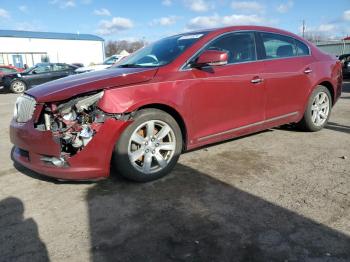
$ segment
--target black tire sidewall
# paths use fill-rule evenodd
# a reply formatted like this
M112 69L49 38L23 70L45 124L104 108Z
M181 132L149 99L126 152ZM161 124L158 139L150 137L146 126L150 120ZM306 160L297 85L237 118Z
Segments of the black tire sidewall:
M15 79L17 80L13 80L10 85L10 88L11 92L12 92L16 94L20 94L24 93L27 89L27 86L25 82L21 80ZM13 88L13 84L17 82L21 82L24 86L24 88L23 92L16 92Z
M320 85L315 88L310 97L308 103L307 108L304 115L304 124L306 129L313 132L318 131L324 128L325 125L327 125L329 119L331 114L332 108L332 97L329 91L326 87ZM312 118L311 110L314 99L316 95L321 92L323 92L327 94L329 101L329 106L330 106L328 115L326 120L321 126L317 126L313 123Z
M127 127L121 135L116 144L115 149L113 156L113 163L118 173L124 177L136 181L141 182L145 182L154 180L162 177L168 174L173 168L176 164L181 153L182 149L183 142L181 130L178 124L174 118L170 115L162 110L156 109L142 109L136 113L134 117L134 121ZM129 140L132 134L139 125L150 120L158 120L162 121L166 123L171 127L174 132L176 141L176 146L174 154L171 160L165 168L155 173L149 174L144 174L136 169L130 162L128 152Z

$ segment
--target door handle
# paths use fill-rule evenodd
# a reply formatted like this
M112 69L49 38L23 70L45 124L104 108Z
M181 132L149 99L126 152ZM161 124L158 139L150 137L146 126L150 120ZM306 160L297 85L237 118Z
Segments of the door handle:
M262 79L258 77L254 78L251 80L251 83L256 84L263 82L263 79Z
M304 71L305 74L310 74L313 70L309 68L306 68Z

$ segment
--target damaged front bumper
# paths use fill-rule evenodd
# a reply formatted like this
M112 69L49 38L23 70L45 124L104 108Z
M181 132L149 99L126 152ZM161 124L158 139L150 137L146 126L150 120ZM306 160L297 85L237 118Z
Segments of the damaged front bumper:
M123 131L132 122L108 118L101 126L90 142L78 153L66 159L60 164L55 160L62 160L61 155L61 144L53 135L51 131L42 131L35 128L33 119L25 123L19 123L13 119L10 126L10 138L15 147L12 154L13 160L26 167L40 174L64 180L98 180L109 176L110 170L110 162L112 153L116 142Z

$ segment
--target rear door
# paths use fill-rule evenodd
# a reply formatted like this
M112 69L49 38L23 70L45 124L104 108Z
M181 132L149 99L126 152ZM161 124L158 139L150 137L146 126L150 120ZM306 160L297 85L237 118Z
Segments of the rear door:
M303 113L306 96L310 86L310 80L309 78L312 73L310 66L312 59L310 55L308 47L303 43L298 40L291 37L279 34L264 32L258 32L257 37L260 53L260 57L264 62L264 68L262 76L266 86L266 103L265 107L266 117L266 127L288 122L298 118Z
M73 73L72 72L70 66L66 64L53 64L52 80L58 79L69 75Z

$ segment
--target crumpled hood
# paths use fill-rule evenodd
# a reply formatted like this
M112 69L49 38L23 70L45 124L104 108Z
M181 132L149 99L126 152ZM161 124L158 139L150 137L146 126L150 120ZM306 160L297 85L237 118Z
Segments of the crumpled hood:
M26 93L36 98L37 102L52 102L65 100L77 95L97 90L106 89L150 81L155 75L157 71L157 68L121 68L113 67L105 70L69 76L34 87L28 90Z

